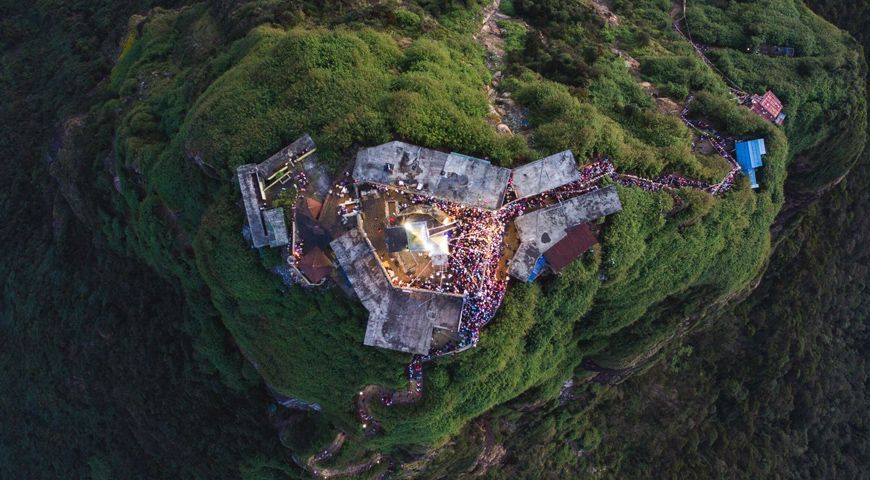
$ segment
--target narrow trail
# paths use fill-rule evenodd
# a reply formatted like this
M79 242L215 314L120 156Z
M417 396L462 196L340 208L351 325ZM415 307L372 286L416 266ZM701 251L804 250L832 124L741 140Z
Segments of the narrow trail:
M485 62L492 75L492 80L485 88L489 109L487 120L500 134L512 135L526 129L525 111L521 108L505 93L499 95L498 90L502 77L502 71L505 66L505 31L497 24L502 21L517 21L500 11L501 0L493 0L483 11L483 17L480 28L473 37L486 51ZM528 25L521 22L528 30Z
M473 38L484 47L488 55L486 59L487 66L492 70L498 69L501 65L505 53L504 48L504 39L502 30L497 23L500 20L508 20L510 17L500 12L500 6L501 0L494 0L491 4L484 8L483 13L483 17L480 28Z
M315 468L310 472L316 476L323 479L339 477L347 477L354 476L367 471L373 468L380 463L383 458L382 454L376 452L368 461L339 469L332 469L328 468L320 469Z
M330 459L340 450L348 436L343 432L339 432L331 443L323 450L308 458L306 462L306 466L309 472L319 478L328 478L352 476L369 470L381 462L382 454L375 454L368 460L364 462L348 466L340 469L334 468L318 468L317 465Z
M372 404L379 402L386 406L407 405L417 402L422 396L422 363L416 355L414 360L409 366L409 384L406 390L393 390L377 384L367 385L360 391L355 400L357 415L366 436L372 436L382 432L381 424L370 414Z
M306 463L311 471L315 468L316 463L328 460L334 456L343 445L347 435L343 432L339 432L331 443L323 450L310 457Z
M619 26L620 21L618 16L612 12L614 0L591 0L591 6L602 19L605 20L608 25L613 26Z
M484 418L480 421L479 426L484 436L484 445L474 462L474 465L469 470L474 477L479 477L485 475L492 466L501 463L507 452L505 448L500 444L496 443L492 426L489 419Z
M687 0L674 0L673 8L670 13L673 20L672 26L674 30L690 44L697 55L703 62L717 73L728 85L730 91L738 101L742 102L751 95L744 91L731 79L720 70L706 55L707 47L697 43L692 39L686 14ZM680 26L681 22L685 27L685 32Z

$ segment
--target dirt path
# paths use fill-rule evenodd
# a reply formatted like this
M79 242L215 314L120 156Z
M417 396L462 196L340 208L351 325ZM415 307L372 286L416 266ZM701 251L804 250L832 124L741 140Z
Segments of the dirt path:
M376 454L366 462L356 464L340 469L318 468L317 465L332 458L341 448L346 440L347 436L344 432L339 432L331 443L323 450L308 458L306 462L307 469L315 476L321 478L330 478L356 475L372 468L381 462L382 454Z
M672 0L672 7L670 13L670 17L675 21L681 21L685 16L685 0Z
M333 457L343 445L347 435L343 432L339 432L331 444L326 447L325 449L310 457L306 463L311 471L315 470L316 463L327 460Z
M377 453L372 458L365 462L353 465L340 469L317 469L311 470L311 473L320 478L329 478L354 476L371 469L375 466L380 463L383 457L381 454Z
M418 401L422 398L422 371L419 380L411 378L408 386L406 390L395 390L389 389L381 385L367 385L359 393L356 398L356 402L357 416L361 423L366 435L374 435L381 432L382 428L380 424L371 414L371 409L372 405L379 402L387 406L404 405L412 404Z
M742 102L749 97L748 93L744 91L732 80L720 70L715 65L706 55L707 47L697 43L692 39L686 14L687 0L674 0L670 14L673 21L672 23L673 29L691 45L696 54L703 62L717 73L728 85L730 91L738 101Z
M493 75L491 83L485 87L485 91L489 105L488 121L500 134L511 135L526 128L525 110L516 105L507 92L498 93L499 86L502 79L502 71L505 66L505 31L497 24L501 21L515 20L500 11L501 0L493 0L483 11L483 17L480 29L473 37L486 51L485 63ZM528 29L528 25L522 23Z
M603 18L610 26L619 26L619 17L612 12L613 4L613 0L592 0L591 3L593 8L599 16Z
M491 467L501 462L507 452L503 445L495 443L495 438L489 419L482 419L479 426L484 436L484 446L477 458L473 467L470 469L473 476L484 476Z
M484 47L487 53L486 63L488 68L493 71L498 71L503 66L502 62L505 54L504 47L504 32L498 25L498 21L511 19L507 16L499 11L501 0L494 0L491 4L484 8L483 13L483 19L478 33L474 35L474 39Z

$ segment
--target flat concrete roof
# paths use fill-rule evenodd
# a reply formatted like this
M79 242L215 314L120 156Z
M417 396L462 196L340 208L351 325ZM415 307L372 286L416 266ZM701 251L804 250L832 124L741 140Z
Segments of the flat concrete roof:
M266 228L268 242L270 247L279 247L289 244L288 232L283 208L279 207L265 210L262 213Z
M258 169L261 175L265 179L271 175L280 168L288 163L292 163L307 152L314 150L316 146L312 138L306 133L294 141L259 164Z
M536 195L555 188L580 180L580 174L573 154L569 149L513 169L513 177L512 184L518 198L523 198Z
M272 247L287 245L289 242L286 223L283 215L270 210L261 211L268 203L264 198L264 189L270 181L269 177L278 170L287 165L293 165L287 172L304 171L310 180L309 190L323 196L330 186L324 168L318 162L313 152L316 146L309 134L305 134L259 164L247 164L237 167L237 175L246 212L247 221L250 228L252 244L256 249L268 245Z
M343 235L330 242L330 246L333 250L337 261L341 266L360 300L369 312L376 312L381 309L382 298L393 288L383 272L377 258L359 229L353 228Z
M505 191L511 175L511 170L491 165L488 161L456 153L446 153L421 147L398 141L359 150L352 177L358 182L388 185L414 193L419 193L441 199L474 207L494 210L502 205Z
M458 330L463 298L420 292L412 292L398 291L389 296L388 307L375 313L370 313L364 341L365 345L418 354L429 354L434 327L452 331Z
M568 228L623 210L615 186L608 186L561 202L557 204L519 216L515 219L520 245L511 261L509 272L511 276L526 282L537 259L558 242L566 237Z
M365 345L411 353L428 354L431 343L433 328L441 328L456 331L459 327L463 298L456 296L396 289L391 284L380 266L379 261L359 229L354 228L330 243L339 264L340 264L359 298L369 312L369 317L364 340Z
M262 218L260 208L260 194L261 190L259 176L256 164L241 165L237 169L237 175L244 205L248 224L250 228L252 244L256 248L260 248L269 244Z

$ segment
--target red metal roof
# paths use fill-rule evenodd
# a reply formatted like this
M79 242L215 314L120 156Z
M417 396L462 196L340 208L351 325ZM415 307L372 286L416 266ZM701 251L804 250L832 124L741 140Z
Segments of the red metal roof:
M314 247L305 254L299 263L299 269L312 284L318 284L326 278L333 269L333 263L319 247Z
M317 219L322 208L322 203L319 201L309 196L305 196L309 211L311 212L313 218Z
M299 195L296 202L296 211L297 215L303 215L316 220L317 219L322 208L322 203L319 201L307 195Z
M771 120L773 120L781 113L783 106L781 102L772 91L767 91L763 96L753 96L751 108L758 114L767 117Z
M589 223L584 223L570 228L566 231L567 235L544 253L544 256L553 271L558 273L574 260L587 251L594 245L598 243L598 240L594 234Z

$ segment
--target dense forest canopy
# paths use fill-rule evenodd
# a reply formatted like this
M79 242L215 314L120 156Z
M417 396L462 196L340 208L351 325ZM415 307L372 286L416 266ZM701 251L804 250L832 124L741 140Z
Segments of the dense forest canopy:
M0 321L0 403L6 415L0 434L0 478L303 478L304 459L325 446L339 430L349 435L331 467L354 464L378 451L391 458L368 473L427 478L483 473L490 478L643 477L747 477L858 478L866 469L867 248L860 239L867 226L866 63L859 44L796 0L689 2L685 21L693 39L707 47L712 69L671 26L681 11L663 0L619 1L603 4L576 0L502 0L505 55L495 63L476 39L486 1L291 2L254 0L211 2L5 2L1 7L0 132L4 179L1 271L6 272ZM671 194L618 186L624 210L604 223L602 244L556 278L530 285L514 285L477 349L427 365L424 400L412 406L374 408L385 432L372 438L361 435L353 407L354 393L367 384L404 387L407 356L362 346L365 310L337 289L307 292L272 273L275 256L250 249L241 234L243 220L233 174L236 165L259 161L308 131L333 172L347 166L357 148L395 139L476 155L509 167L570 147L582 165L596 155L608 155L620 171L651 177L673 172L711 182L728 171L719 158L694 151L693 134L665 105L682 105L692 96L691 113L737 139L765 137L768 150L758 192L743 180L720 198L687 189ZM733 102L730 87L752 92L776 91L789 112L784 128L776 127ZM508 136L493 129L487 87L495 81L527 119L525 129ZM809 5L868 45L866 6L824 0ZM276 405L268 390L321 405L320 413L295 412ZM767 43L795 47L793 59L751 53Z

